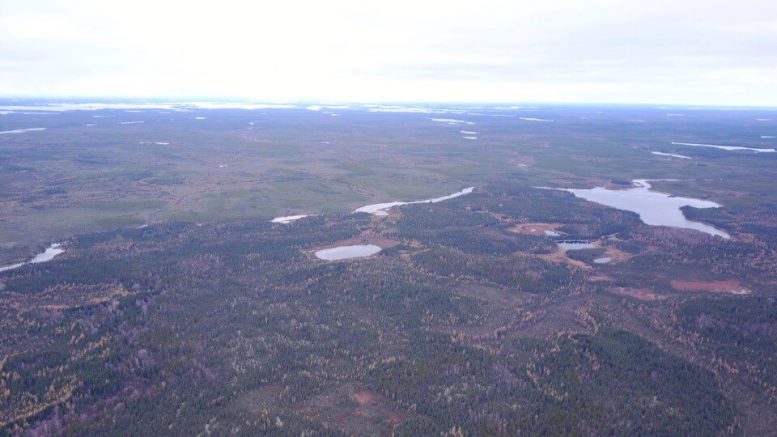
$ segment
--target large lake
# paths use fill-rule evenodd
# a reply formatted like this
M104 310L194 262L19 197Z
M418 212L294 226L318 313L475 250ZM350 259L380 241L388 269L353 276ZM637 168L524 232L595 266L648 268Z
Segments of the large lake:
M648 180L642 179L633 180L634 188L622 190L612 190L602 187L598 187L591 189L559 189L571 193L578 197L597 203L619 209L637 213L642 221L646 224L656 226L665 226L692 229L726 239L730 238L727 233L712 226L702 223L688 220L680 208L687 206L698 208L717 208L721 205L711 201L685 197L676 197L666 193L652 191Z
M359 245L341 246L333 248L320 250L315 252L315 256L320 259L329 261L363 257L367 257L379 253L382 249L376 245L369 244L367 245Z

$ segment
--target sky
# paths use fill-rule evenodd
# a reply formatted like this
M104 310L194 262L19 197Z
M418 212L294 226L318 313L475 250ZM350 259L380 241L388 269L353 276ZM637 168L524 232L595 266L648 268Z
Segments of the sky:
M773 0L616 0L427 0L280 0L276 1L80 0L0 0L0 96L108 98L235 99L270 102L322 101L327 102L527 102L636 103L743 106L777 106L777 1Z

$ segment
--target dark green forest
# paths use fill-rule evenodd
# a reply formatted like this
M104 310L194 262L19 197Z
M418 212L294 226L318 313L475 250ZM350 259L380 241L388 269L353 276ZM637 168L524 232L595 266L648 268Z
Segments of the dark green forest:
M693 166L682 181L656 183L657 188L707 198L719 193L726 207L713 209L684 208L685 215L731 233L728 240L685 229L648 226L634 213L608 208L544 186L627 186L637 172L617 166L639 162L640 148L614 149L625 128L610 124L588 125L553 114L561 127L519 131L501 119L481 122L495 132L494 151L513 150L512 162L478 167L473 156L484 153L446 145L437 134L420 127L417 135L428 147L397 146L393 153L417 164L438 159L451 165L419 169L413 181L427 180L442 196L461 177L476 187L473 193L445 201L393 207L385 217L349 212L366 199L368 172L378 164L345 159L377 121L354 110L352 143L337 152L338 175L319 184L313 176L275 168L271 184L290 184L280 197L296 194L301 183L330 201L333 210L277 207L271 211L311 213L308 217L286 224L270 223L273 215L253 210L226 210L242 202L277 201L231 190L224 197L215 190L184 198L185 209L142 215L154 205L125 204L123 210L84 216L84 223L113 217L99 226L72 227L59 238L65 252L51 261L0 271L0 435L219 435L358 436L675 435L770 435L777 424L777 226L775 196L756 182L774 176L774 157L730 157L713 150L693 150ZM88 178L82 174L65 188L20 198L9 185L3 195L16 214L63 205L60 213L72 220L66 200ZM369 257L327 262L316 257L316 250L351 244L376 244L383 250ZM22 158L43 151L24 150L21 138L0 144L11 159L0 161L3 172L31 172L40 155L22 168ZM19 243L2 255L12 260L40 252L35 234L24 244L21 220L8 216ZM226 111L216 134L192 154L208 157L243 115ZM156 167L136 177L158 187L195 181L198 176L176 169L182 178L165 179ZM293 110L287 117L273 113L264 123L291 129L310 117ZM732 120L708 119L686 129L738 132ZM431 188L412 187L395 197L375 196L374 200L423 198ZM594 249L564 251L556 244L563 239L594 243ZM730 184L705 183L703 176L713 169L731 177ZM274 152L276 161L303 159L299 148ZM421 122L417 115L387 115L383 123ZM644 176L662 176L658 161L645 164ZM376 187L398 176L393 168L377 175ZM74 154L109 158L94 145ZM380 160L379 147L365 146L364 156ZM757 185L748 195L731 194L750 183ZM333 188L348 179L350 195ZM158 219L139 227L137 217ZM681 128L664 125L668 136Z

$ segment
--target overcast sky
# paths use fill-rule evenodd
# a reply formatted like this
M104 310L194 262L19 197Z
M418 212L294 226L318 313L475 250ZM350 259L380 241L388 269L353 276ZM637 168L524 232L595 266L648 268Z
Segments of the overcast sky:
M336 101L615 102L777 106L777 0L514 0L510 1L340 0L213 1L121 0L0 0L0 96L231 98L268 101Z

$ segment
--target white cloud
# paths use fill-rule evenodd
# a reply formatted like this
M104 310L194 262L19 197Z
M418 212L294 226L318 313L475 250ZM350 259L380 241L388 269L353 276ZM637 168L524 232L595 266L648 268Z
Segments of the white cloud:
M261 2L222 0L218 2L138 0L132 1L72 0L66 3L50 0L0 1L0 95L187 97L226 97L276 101L314 100L353 101L379 100L384 101L599 101L774 105L777 100L777 1L744 0L735 4L720 0L655 0L648 2L550 0L541 2L497 0L469 1L350 0Z

